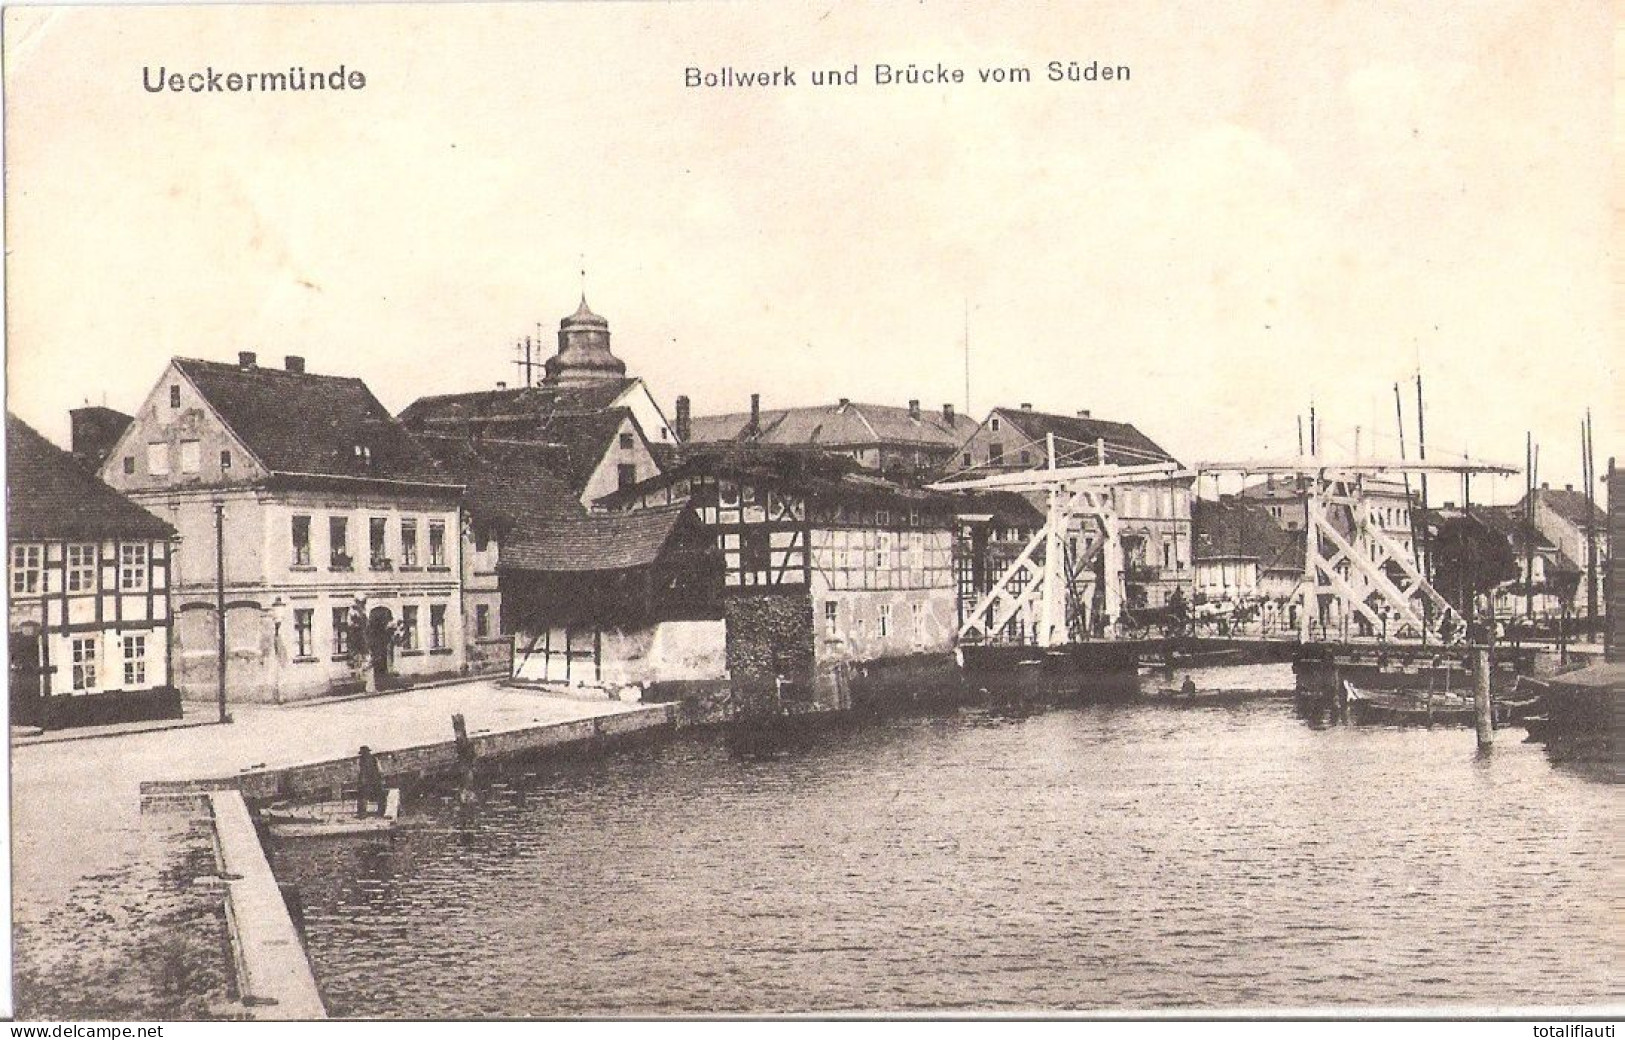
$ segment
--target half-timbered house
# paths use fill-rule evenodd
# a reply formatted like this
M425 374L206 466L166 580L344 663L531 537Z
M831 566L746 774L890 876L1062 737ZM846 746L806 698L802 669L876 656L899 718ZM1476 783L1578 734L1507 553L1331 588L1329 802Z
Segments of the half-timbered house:
M952 497L905 486L863 470L850 460L811 451L734 447L712 450L694 448L663 475L599 500L601 509L646 511L688 502L713 538L723 561L721 585L728 673L736 688L768 685L816 707L846 707L845 669L875 661L950 650L957 625L954 549L956 501Z
M113 490L67 453L8 412L6 437L7 489L9 686L12 723L54 727L180 716L180 701L170 675L170 562L175 529Z

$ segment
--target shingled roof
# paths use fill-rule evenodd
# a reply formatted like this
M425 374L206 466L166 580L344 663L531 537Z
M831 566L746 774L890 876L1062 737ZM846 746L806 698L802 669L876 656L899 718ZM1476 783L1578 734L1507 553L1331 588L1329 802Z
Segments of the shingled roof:
M919 445L939 449L958 449L975 431L979 424L968 416L956 415L951 423L941 411L920 409L917 418L910 408L843 401L837 404L761 410L758 429L753 431L749 412L692 418L690 440L694 442L755 441L762 444L844 447L882 443Z
M1104 441L1106 462L1127 465L1174 460L1172 456L1131 424L1104 420L1091 417L1062 415L1023 408L997 408L998 415L1032 443L1042 447L1051 433L1057 440L1057 465L1097 463L1095 448L1097 441Z
M63 450L8 412L6 416L7 512L7 537L11 540L130 538L169 539L176 533L171 526L115 491Z
M173 364L191 382L229 428L267 469L278 474L443 483L431 460L360 379L176 357ZM356 454L358 444L368 449L366 458Z
M688 508L685 504L622 513L596 514L574 519L548 520L536 517L523 517L503 546L500 569L543 572L606 572L648 567L656 562L679 529Z
M456 436L423 433L416 440L436 461L445 480L465 486L465 502L472 520L506 532L528 517L544 520L576 519L588 515L575 492L561 480L547 463L547 446L503 440L473 440Z

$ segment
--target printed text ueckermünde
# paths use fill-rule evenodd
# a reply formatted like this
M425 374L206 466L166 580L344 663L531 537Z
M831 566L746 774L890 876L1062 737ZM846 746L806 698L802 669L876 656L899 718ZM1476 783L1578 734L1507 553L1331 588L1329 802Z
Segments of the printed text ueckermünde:
M366 86L366 78L360 70L352 70L341 65L330 71L308 71L302 66L290 66L286 72L253 72L219 71L211 66L199 71L173 71L164 66L157 67L143 66L142 85L145 90L152 93L168 91L176 93L251 92L328 91L361 90Z

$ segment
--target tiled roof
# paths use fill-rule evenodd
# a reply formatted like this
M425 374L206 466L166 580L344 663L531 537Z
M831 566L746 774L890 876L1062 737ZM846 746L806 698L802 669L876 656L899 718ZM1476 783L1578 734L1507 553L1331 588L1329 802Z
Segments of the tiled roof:
M637 380L628 378L590 386L568 388L526 387L422 397L400 412L400 420L414 431L445 430L477 422L488 435L530 438L535 427L553 417L597 413L609 408Z
M465 499L471 519L506 531L528 517L551 520L586 517L576 492L566 485L540 457L547 453L547 448L522 442L490 440L475 441L461 437L425 433L416 439L436 461L446 481L466 486Z
M637 500L648 492L691 477L701 475L716 476L762 486L792 489L806 495L834 500L868 500L891 501L953 508L954 498L944 493L928 491L902 484L865 469L849 458L799 447L731 443L689 446L682 451L682 461L659 475L599 498L593 505L612 509Z
M180 358L173 362L253 454L273 473L440 483L432 461L359 379ZM368 457L357 457L356 446L366 446Z
M685 504L613 514L596 514L573 519L550 520L534 517L523 517L503 545L501 568L537 572L603 572L647 567L658 560L689 510Z
M978 423L968 416L956 414L951 424L940 410L922 409L917 420L906 407L853 403L762 410L760 417L760 433L749 438L750 413L740 413L692 418L690 442L718 442L751 439L763 444L847 446L875 444L914 444L934 448L957 449L976 431Z
M1262 506L1249 501L1227 498L1219 501L1196 499L1192 508L1193 557L1197 560L1241 557L1256 559L1264 569L1289 568L1302 569L1304 534L1283 530Z
M1468 515L1488 529L1502 535L1519 554L1530 544L1536 552L1547 553L1555 552L1557 547L1537 529L1530 530L1522 505L1500 506L1473 505L1468 511L1456 506L1428 510L1423 517L1431 531L1436 531L1440 523Z
M1543 504L1574 526L1583 529L1587 521L1588 504L1585 493L1581 490L1540 488L1535 492L1538 502ZM1599 532L1606 531L1607 517L1600 505L1593 504L1593 516Z
M1046 519L1045 514L1027 498L1017 492L989 490L957 493L955 494L956 512L960 514L990 514L996 524L1007 527L1034 528L1044 525Z
M1018 408L995 409L1006 422L1041 449L1052 432L1057 440L1057 464L1093 464L1097 462L1095 447L1097 441L1105 441L1106 462L1129 465L1161 461L1173 461L1173 457L1131 424L1078 416L1069 416Z
M96 538L171 538L175 532L171 526L112 489L63 450L8 412L6 417L7 511L7 533L9 540Z

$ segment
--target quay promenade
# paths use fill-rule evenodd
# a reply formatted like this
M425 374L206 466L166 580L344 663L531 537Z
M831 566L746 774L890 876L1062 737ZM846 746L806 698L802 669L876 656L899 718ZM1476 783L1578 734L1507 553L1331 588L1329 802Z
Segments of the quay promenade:
M351 757L363 743L379 753L452 740L451 714L464 715L470 736L619 715L646 707L635 703L581 699L505 687L490 678L337 702L232 706L235 722L12 747L12 810L14 906L30 915L46 915L62 905L77 884L117 868L142 825L140 785L143 781L215 778L247 771Z

